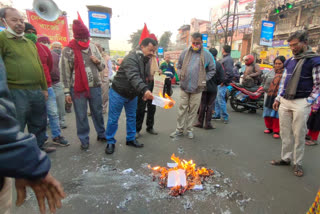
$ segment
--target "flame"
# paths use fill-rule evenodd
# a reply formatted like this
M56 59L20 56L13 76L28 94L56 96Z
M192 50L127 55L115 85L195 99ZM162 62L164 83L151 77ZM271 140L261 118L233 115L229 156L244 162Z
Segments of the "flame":
M162 98L164 98L168 100L168 101L164 107L162 108L167 109L168 109L172 108L175 104L176 103L169 95L165 93L165 97L162 96L164 95L160 92L159 91L159 96Z
M177 163L177 166L169 169L165 167L156 166L152 168L148 167L153 170L155 173L159 175L158 179L160 180L159 185L165 188L166 186L167 181L168 177L168 173L171 171L181 169L185 170L187 182L187 185L184 187L177 185L171 188L170 193L170 195L175 196L181 195L186 191L193 188L195 185L199 185L208 177L214 174L214 170L208 169L204 167L200 168L196 168L196 164L192 160L186 161L187 160L182 160L178 157L175 156L175 154L172 154L171 159L172 160L176 163Z

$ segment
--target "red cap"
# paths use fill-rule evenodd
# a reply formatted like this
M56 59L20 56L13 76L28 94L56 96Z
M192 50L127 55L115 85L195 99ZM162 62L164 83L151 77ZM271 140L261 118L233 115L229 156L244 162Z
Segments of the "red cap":
M75 20L74 19L72 28L73 30L74 38L77 39L89 39L90 35L88 28L80 21L79 20Z

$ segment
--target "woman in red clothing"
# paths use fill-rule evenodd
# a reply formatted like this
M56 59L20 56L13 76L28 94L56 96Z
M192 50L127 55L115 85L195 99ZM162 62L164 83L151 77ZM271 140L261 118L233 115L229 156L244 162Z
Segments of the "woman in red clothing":
M309 118L307 123L308 129L309 130L307 136L308 139L307 140L305 144L309 146L319 145L318 144L317 142L320 130L320 113L319 108L320 110L320 105L315 104L312 106L312 110ZM317 98L320 99L320 97Z
M267 129L263 132L266 134L270 134L273 133L273 138L278 139L280 138L279 132L280 132L279 120L279 116L278 112L273 110L272 106L276 97L278 93L279 86L283 75L285 58L284 56L279 56L275 58L274 63L274 70L270 72L274 72L274 76L267 91L267 96L266 96L264 108L263 115L265 123Z

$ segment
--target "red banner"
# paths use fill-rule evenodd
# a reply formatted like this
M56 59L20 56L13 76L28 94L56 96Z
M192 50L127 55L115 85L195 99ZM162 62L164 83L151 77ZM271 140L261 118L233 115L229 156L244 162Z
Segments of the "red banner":
M49 37L50 41L53 42L58 41L56 42L61 42L63 46L67 46L69 42L69 33L68 28L67 17L65 16L59 16L59 18L53 22L47 21L41 18L33 11L27 10L27 15L29 23L34 26L37 31L38 36L41 35Z

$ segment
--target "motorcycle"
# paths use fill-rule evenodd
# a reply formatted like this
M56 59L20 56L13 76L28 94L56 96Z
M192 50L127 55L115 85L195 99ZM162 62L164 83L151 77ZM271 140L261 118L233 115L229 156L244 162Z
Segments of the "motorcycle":
M264 90L262 86L259 86L251 88L246 88L243 86L237 83L230 83L230 87L231 85L232 87L230 94L230 104L232 108L233 109L237 112L243 112L247 110L252 110L254 111L258 109L263 109L264 103Z

